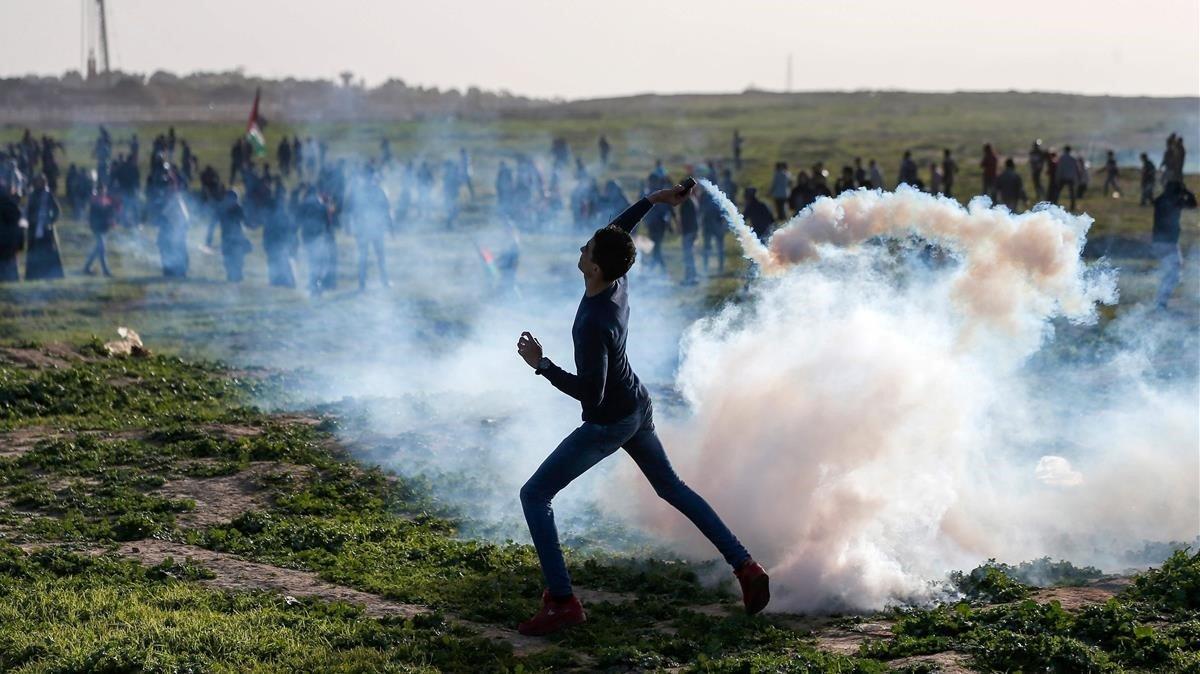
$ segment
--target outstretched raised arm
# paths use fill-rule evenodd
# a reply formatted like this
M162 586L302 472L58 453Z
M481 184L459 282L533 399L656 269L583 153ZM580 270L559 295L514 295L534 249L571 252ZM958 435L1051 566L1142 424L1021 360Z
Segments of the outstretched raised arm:
M609 226L616 226L629 234L651 209L654 204L661 203L667 204L673 207L680 204L694 185L695 181L689 178L682 183L673 187L659 190L648 195L627 208L611 222Z
M632 204L618 215L608 226L616 226L629 234L651 209L653 205L649 198L645 197Z

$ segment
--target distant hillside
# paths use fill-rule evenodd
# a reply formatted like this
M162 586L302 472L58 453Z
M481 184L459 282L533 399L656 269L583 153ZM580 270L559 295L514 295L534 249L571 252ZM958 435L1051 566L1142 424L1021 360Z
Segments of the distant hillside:
M195 74L182 77L160 71L149 77L119 73L88 82L77 75L0 80L0 126L44 128L87 127L100 122L116 126L146 124L244 124L257 87L262 89L262 115L286 129L304 128L323 136L344 122L403 123L455 119L513 138L536 138L548 148L547 133L563 137L576 147L592 147L599 132L651 152L651 139L666 139L679 157L725 157L731 133L737 128L759 152L770 147L762 166L752 159L748 171L770 171L770 157L845 159L856 156L888 158L889 164L906 149L920 161L927 162L948 146L960 157L976 157L983 142L990 142L1004 155L1021 159L1034 138L1043 138L1049 147L1071 144L1093 163L1102 161L1105 150L1114 149L1122 166L1140 166L1138 154L1145 150L1158 162L1168 133L1181 133L1188 149L1187 171L1200 172L1200 99L1096 96L1050 93L1008 92L923 93L894 91L700 94L646 95L568 101L526 98L505 92L465 91L410 86L398 79L373 87L319 80L269 80L247 77L240 72Z
M182 76L160 71L148 77L134 74L114 73L87 81L74 72L61 77L26 77L0 80L0 123L70 123L170 121L232 121L245 118L257 87L263 88L263 115L298 121L342 120L407 120L432 116L493 117L501 112L522 110L547 103L503 92L495 93L472 88L465 92L410 86L400 80L391 80L372 89L355 84L344 85L325 80L269 80L247 77L238 72L204 73Z

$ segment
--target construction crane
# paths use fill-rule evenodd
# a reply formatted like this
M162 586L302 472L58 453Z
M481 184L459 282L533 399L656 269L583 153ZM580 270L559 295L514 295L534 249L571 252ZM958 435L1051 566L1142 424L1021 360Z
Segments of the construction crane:
M83 0L83 40L87 54L86 69L88 80L96 77L98 73L110 73L110 61L107 22L107 14L104 0ZM100 60L98 65L96 50L99 46ZM95 28L95 34L90 28Z

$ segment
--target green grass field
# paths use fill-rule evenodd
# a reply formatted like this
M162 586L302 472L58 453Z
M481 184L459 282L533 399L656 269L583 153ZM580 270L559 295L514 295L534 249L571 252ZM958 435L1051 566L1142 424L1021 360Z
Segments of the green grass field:
M225 284L219 256L199 252L204 223L193 223L191 278L180 282L160 278L152 230L116 232L110 238L113 281L78 274L91 240L84 224L65 219L58 228L68 279L0 286L0 672L541 671L871 672L902 671L1200 672L1200 551L1178 552L1155 569L1115 578L1052 560L1030 560L1046 588L1024 584L1029 568L986 562L953 578L962 600L935 607L907 607L867 616L742 615L728 584L713 586L714 566L671 559L670 551L615 553L582 541L567 556L591 618L587 626L542 641L518 636L514 625L534 612L542 580L530 545L465 536L471 519L435 480L383 471L341 431L359 424L353 401L317 406L303 394L305 363L288 360L296 352L317 359L355 347L355 326L364 322L422 345L412 355L437 354L468 333L491 296L469 235L491 233L492 183L498 161L519 151L545 153L557 135L594 162L596 137L605 132L614 145L614 176L630 191L660 156L675 177L686 164L727 157L730 133L738 127L748 140L741 184L765 186L777 158L802 167L821 159L832 174L856 155L878 158L891 181L904 148L926 161L950 146L960 157L962 197L979 182L978 147L987 140L1022 159L1031 139L1158 155L1166 134L1196 120L1195 101L1008 95L816 94L795 96L675 97L571 104L522 119L316 125L294 130L328 140L333 156L375 155L380 136L388 136L398 157L450 157L461 145L471 150L479 198L465 208L459 229L445 232L436 217L411 223L387 244L397 286L357 293L353 242L341 236L339 289L317 300L298 290L269 288L257 233L244 284ZM731 237L729 268L691 289L672 283L682 276L678 236L667 240L670 280L647 278L656 302L642 310L695 318L740 295L745 271ZM526 289L553 287L575 294L574 250L587 237L560 221L525 236L519 281ZM1137 205L1134 171L1125 170L1121 198L1090 192L1079 207L1095 219L1092 235L1149 240L1150 211ZM1121 303L1103 310L1100 325L1079 329L1075 346L1103 338L1107 321L1150 300L1156 283L1154 260L1119 258ZM1197 214L1184 214L1185 278L1172 303L1189 330L1200 327L1200 277L1196 269ZM175 130L224 175L237 124L178 124ZM155 355L145 359L107 357L102 346L120 324L138 329ZM94 128L38 129L64 137L69 161L87 158ZM145 149L168 124L136 126ZM267 128L269 147L290 127L281 120ZM21 130L5 127L0 142L14 140ZM135 129L112 125L118 142Z

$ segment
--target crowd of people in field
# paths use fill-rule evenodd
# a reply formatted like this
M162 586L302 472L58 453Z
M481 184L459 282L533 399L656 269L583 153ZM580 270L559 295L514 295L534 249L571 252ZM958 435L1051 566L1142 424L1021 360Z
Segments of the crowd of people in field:
M232 142L226 180L211 164L202 168L190 145L171 128L152 139L143 181L141 144L136 133L118 143L102 125L91 148L95 167L70 164L64 176L59 160L64 144L46 134L38 138L30 131L0 152L0 281L20 280L19 255L24 250L26 280L63 278L64 270L56 234L62 196L70 215L89 226L95 243L79 270L109 276L105 235L116 228L154 227L163 276L187 277L190 267L188 232L194 221L206 226L203 253L221 252L227 281L242 281L246 255L254 248L247 230L259 230L270 284L289 287L302 285L315 295L336 287L338 276L337 237L351 234L358 247L358 285L366 286L372 260L382 284L389 284L384 238L409 222L442 222L447 229L457 225L464 196L469 204L478 198L470 156L465 148L439 162L426 157L398 159L386 137L379 142L378 154L362 162L332 157L325 141L284 135L270 153L241 137ZM1046 200L1074 211L1094 176L1103 176L1102 194L1120 196L1119 166L1112 150L1096 172L1069 145L1057 150L1034 141L1025 159L1032 195L1012 156L1002 159L990 143L983 145L979 165L982 181L977 192L961 187L959 162L950 149L923 167L904 151L893 183L876 160L856 157L833 177L820 161L793 174L787 162L777 161L768 185L739 187L746 138L734 131L730 157L684 167L684 173L708 179L738 205L750 227L765 241L775 228L817 200L860 188L887 189L902 185L952 198L965 191L984 195L1014 211ZM632 202L618 181L594 175L609 172L613 146L604 135L597 142L599 162L590 165L561 138L554 139L545 157L516 153L499 163L494 184L494 216L506 226L511 243L499 256L480 248L481 257L511 279L519 260L518 232L566 219L581 229L603 226ZM699 242L703 271L724 272L727 224L719 203L704 191L698 190L677 209L657 204L644 221L650 244L647 271L666 270L663 249L667 233L677 229L682 242L683 284L698 283L695 248ZM1195 203L1182 181L1186 151L1181 137L1172 133L1158 165L1141 153L1140 204L1155 206L1153 244L1164 265L1164 284L1172 292L1179 276L1179 210ZM660 160L635 187L637 197L676 183ZM307 273L297 281L298 261Z

